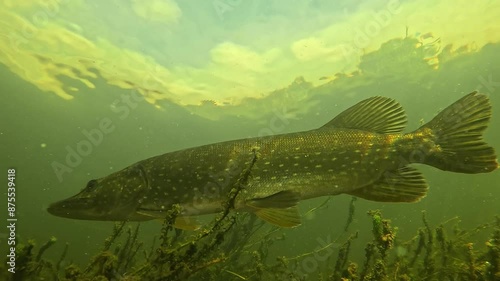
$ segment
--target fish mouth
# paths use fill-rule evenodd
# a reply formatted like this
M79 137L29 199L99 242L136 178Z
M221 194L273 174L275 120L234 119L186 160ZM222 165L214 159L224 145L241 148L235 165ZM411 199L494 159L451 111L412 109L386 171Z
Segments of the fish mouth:
M112 208L107 208L99 207L94 198L83 198L76 195L76 196L50 204L46 211L55 216L64 218L82 220L111 221L126 221L131 220L131 216L133 221L141 221L146 219L141 217L137 219L134 216L136 210L131 205L116 206Z
M73 219L90 220L95 219L99 219L96 213L91 211L93 210L89 207L92 200L85 198L74 198L74 197L63 200L50 204L46 211L55 216Z

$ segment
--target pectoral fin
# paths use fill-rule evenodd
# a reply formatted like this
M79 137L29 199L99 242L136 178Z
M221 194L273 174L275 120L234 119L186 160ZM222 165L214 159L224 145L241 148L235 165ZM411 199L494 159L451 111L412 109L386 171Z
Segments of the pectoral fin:
M301 223L300 215L296 207L292 207L288 208L283 208L279 209L273 208L265 208L256 210L255 213L258 217L270 223L281 227L285 227L289 228L299 226Z
M198 219L188 216L178 216L175 221L174 225L172 225L176 228L184 230L195 230L199 229L202 225L196 220ZM146 210L142 209L144 210L137 211L137 214L149 217L163 221L165 218L165 214L166 213L152 210Z
M301 224L300 215L296 207L297 204L300 198L298 192L288 191L281 191L266 197L250 199L246 202L247 206L260 218L272 224L282 227L294 227Z
M370 185L348 192L348 194L363 198L371 201L388 202L414 202L418 201L426 195L428 189L428 185L420 172L413 168L406 166L394 171L388 171L382 175L380 179Z
M186 230L193 230L191 231L197 230L201 228L201 225L196 218L191 217L187 216L181 216L176 218L174 225L175 228Z
M287 208L291 207L296 206L300 199L299 193L293 191L285 190L286 191L281 191L266 197L258 198L254 198L245 202L250 206L254 208Z

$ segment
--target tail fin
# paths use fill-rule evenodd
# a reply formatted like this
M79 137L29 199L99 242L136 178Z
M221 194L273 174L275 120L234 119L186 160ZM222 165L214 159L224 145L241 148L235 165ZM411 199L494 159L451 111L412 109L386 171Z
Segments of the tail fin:
M435 152L429 155L423 162L427 164L443 170L464 173L483 173L492 171L498 168L498 164L494 149L485 143L482 138L482 133L486 129L491 116L492 109L488 97L475 91L467 95L446 108L428 123L422 126L417 132L430 129L433 136L436 147Z

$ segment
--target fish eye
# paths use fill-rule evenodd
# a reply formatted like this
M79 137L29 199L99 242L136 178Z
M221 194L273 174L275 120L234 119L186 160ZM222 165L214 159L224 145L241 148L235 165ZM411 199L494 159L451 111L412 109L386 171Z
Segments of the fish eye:
M85 190L90 191L92 191L97 185L97 180L90 180L87 184L85 188Z

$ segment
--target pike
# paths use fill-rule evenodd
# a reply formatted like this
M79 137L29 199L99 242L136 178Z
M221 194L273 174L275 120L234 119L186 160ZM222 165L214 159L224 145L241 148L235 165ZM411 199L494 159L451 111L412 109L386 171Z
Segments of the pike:
M484 142L482 134L487 127L492 111L488 96L473 91L445 109L429 122L411 133L402 133L407 121L406 115L401 105L392 99L378 96L366 99L349 108L320 128L307 131L271 136L236 140L212 144L171 152L144 160L100 179L90 180L85 188L77 195L50 205L47 211L56 216L76 219L110 221L142 221L154 219L163 219L167 211L176 203L181 207L181 216L177 218L175 227L194 230L197 226L191 216L215 213L221 211L235 182L245 169L249 168L249 175L245 185L234 199L234 210L253 212L263 220L282 227L294 227L301 223L297 207L299 201L315 197L348 194L369 200L383 202L416 202L423 198L428 190L428 185L422 174L409 164L418 163L429 165L445 171L470 174L491 172L499 168L494 149Z

